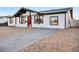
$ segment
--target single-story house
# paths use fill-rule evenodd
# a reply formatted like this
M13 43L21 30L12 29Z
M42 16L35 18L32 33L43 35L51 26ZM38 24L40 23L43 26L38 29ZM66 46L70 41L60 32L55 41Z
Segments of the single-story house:
M73 8L72 7L68 8L56 9L41 11L36 11L25 8L22 7L21 9L16 12L13 16L13 18L12 16L9 20L8 18L8 26L22 27L25 27L30 28L28 27L33 28L52 28L65 29L70 27L71 25L70 21L73 20Z

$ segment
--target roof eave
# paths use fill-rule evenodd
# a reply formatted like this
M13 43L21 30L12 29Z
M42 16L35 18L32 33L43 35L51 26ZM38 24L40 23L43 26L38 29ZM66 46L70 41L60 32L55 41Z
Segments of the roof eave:
M49 13L40 13L43 15L54 14L58 14L67 13L67 11L65 12L61 12Z

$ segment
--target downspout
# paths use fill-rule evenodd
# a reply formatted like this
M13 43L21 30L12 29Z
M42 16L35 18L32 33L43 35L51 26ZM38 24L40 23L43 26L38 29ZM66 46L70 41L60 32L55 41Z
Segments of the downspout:
M65 14L65 30L66 28L66 12Z

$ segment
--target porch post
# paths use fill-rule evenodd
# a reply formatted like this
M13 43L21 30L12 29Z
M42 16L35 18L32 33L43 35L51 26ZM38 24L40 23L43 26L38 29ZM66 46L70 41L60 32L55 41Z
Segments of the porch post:
M29 12L28 21L28 28L29 30L31 25L32 27L31 22L31 11Z

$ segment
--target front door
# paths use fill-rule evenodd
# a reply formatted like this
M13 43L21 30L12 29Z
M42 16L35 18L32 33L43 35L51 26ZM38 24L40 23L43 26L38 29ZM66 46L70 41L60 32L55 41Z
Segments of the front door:
M27 25L28 23L28 27L29 29L32 25L31 20L31 16L28 16L28 21Z

